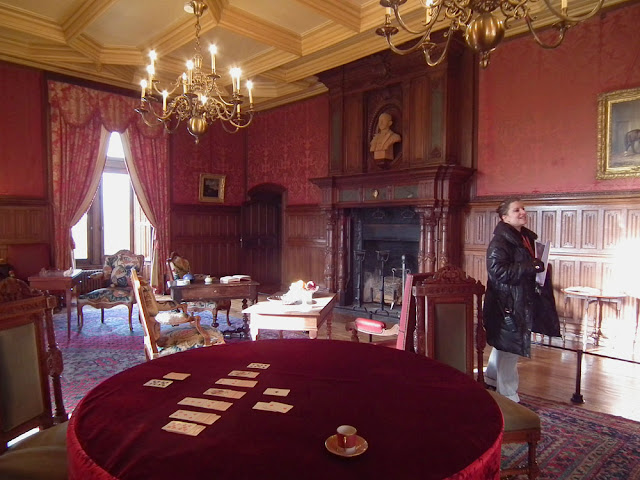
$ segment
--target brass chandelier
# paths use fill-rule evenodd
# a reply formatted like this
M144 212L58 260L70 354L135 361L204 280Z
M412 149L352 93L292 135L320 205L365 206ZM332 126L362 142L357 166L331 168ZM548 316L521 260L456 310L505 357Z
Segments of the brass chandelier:
M568 15L568 0L561 0L560 9L553 5L550 0L543 0L548 10L558 20L551 26L555 31L553 40L547 44L540 38L533 25L532 4L537 5L539 0L418 0L425 10L423 28L417 31L409 28L401 16L399 9L408 0L380 0L380 5L386 8L384 24L375 31L379 35L385 37L392 51L398 54L405 55L421 49L429 66L435 66L441 63L446 56L452 36L457 30L463 34L466 44L480 56L480 64L484 69L488 66L490 52L496 48L503 38L506 30L514 21L524 20L535 41L542 47L550 49L558 47L562 43L566 31L571 27L595 15L602 7L604 0L599 0L590 12L577 16ZM414 45L403 49L399 48L392 43L391 37L399 32L398 28L391 24L394 16L401 28L413 35L421 36ZM448 22L448 29L443 33L446 40L441 48L430 39L436 23Z
M145 123L150 126L163 124L167 131L174 132L182 121L187 121L187 131L195 137L195 142L199 143L200 137L207 132L209 125L218 120L227 132L234 133L250 124L253 118L252 81L246 82L249 100L249 111L243 111L244 96L240 92L240 80L241 72L239 68L231 68L232 95L226 96L216 82L222 77L216 73L215 57L217 50L215 44L209 47L211 58L210 72L204 67L199 35L201 30L200 19L207 7L202 0L191 0L185 4L184 10L196 16L195 53L192 60L187 61L187 70L178 77L168 90L159 88L159 82L155 77L155 68L156 52L152 50L149 54L151 62L147 67L148 78L141 81L141 104L135 111L141 115ZM162 103L162 109L158 106Z

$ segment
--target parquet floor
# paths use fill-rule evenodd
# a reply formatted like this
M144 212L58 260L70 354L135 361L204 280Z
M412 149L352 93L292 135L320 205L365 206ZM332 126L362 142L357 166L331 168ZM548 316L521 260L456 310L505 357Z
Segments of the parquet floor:
M573 404L571 399L576 389L576 376L577 354L573 351L564 350L543 345L533 345L531 359L522 358L519 362L520 392L554 401L575 405L575 407L619 416L640 422L640 365L623 361L589 355L583 355L581 390L584 400L584 404ZM346 331L345 324L353 318L335 311L332 326L332 339L350 341L350 333ZM605 346L598 349L589 349L604 355L630 357ZM241 306L234 301L232 307L232 312L239 316ZM326 326L320 328L318 338L326 338ZM367 342L369 337L361 334L360 341ZM566 342L566 347L577 347L576 343ZM489 352L491 347L487 347L485 354L485 366Z

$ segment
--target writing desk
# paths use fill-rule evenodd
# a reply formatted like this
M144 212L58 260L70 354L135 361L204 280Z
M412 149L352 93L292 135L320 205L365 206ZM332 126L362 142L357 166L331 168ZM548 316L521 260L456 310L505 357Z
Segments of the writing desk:
M242 299L242 307L246 309L248 305L248 299L254 303L257 301L258 293L257 289L260 284L255 281L244 281L229 283L211 282L213 283L206 284L203 279L193 280L190 284L183 285L179 285L176 280L168 282L170 290L171 298L178 303L194 301L213 301L237 299ZM247 316L244 314L244 330L248 333L248 323Z
M500 410L486 390L471 377L437 361L403 351L363 343L329 340L287 339L229 344L196 349L148 361L111 377L89 392L74 411L68 429L69 479L173 480L199 478L305 480L390 478L432 480L498 480L503 422ZM179 409L207 412L215 411L176 404L187 396L231 401L232 405L226 412L216 412L222 417L194 437L163 431L172 413ZM368 449L358 457L346 458L330 453L324 444L340 424L352 424L368 443ZM255 388L220 386L214 382L236 369L245 370L252 361L271 364L259 374ZM169 372L191 373L189 377L161 389L142 385L150 379L160 379ZM216 386L248 392L241 399L233 400L203 395L204 390ZM287 414L252 409L258 401L277 401L294 406ZM286 397L267 396L262 393L269 387L291 390Z
M69 276L63 275L62 271L53 273L49 271L44 275L37 275L28 277L29 285L33 288L44 291L55 292L64 292L67 315L67 326L68 340L70 337L71 313L72 298L76 293L75 288L81 281L83 271L75 268Z

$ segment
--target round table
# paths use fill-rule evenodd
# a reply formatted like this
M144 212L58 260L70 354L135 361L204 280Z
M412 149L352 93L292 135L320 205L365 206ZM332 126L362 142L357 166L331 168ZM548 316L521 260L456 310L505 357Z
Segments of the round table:
M237 343L190 350L144 363L111 377L90 391L73 413L68 432L70 479L190 479L194 478L263 479L391 478L398 479L498 479L503 423L500 410L487 392L469 376L439 362L411 353L369 344L327 340L287 339ZM353 424L368 443L367 451L349 459L329 452L324 444L340 424ZM218 413L222 417L194 437L162 430L177 409ZM233 370L258 371L257 386L250 388L215 384ZM234 404L224 412L178 405L185 396L229 401ZM191 373L189 377L161 389L142 385L150 379L161 379L170 372ZM238 400L202 395L212 386L248 392ZM252 409L256 402L272 401L294 405L287 414ZM266 388L291 389L286 397L266 396ZM253 362L270 364L266 370L247 368Z

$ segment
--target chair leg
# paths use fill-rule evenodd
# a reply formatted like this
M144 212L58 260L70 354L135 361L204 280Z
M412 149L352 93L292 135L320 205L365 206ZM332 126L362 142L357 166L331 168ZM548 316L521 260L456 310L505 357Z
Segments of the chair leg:
M105 324L104 323L104 308L101 308L101 323Z
M213 319L212 323L212 327L217 328L219 326L217 318L218 314L218 309L217 307L213 309L212 310L212 315Z
M534 480L538 478L539 474L539 467L537 463L536 456L537 442L533 441L528 443L528 470L529 468L528 477L530 480Z
M133 331L132 320L132 307L133 307L130 303L128 306L127 304L128 312L128 319L129 323L130 331Z
M83 311L82 311L84 304L77 303L77 325L80 330L83 326Z

